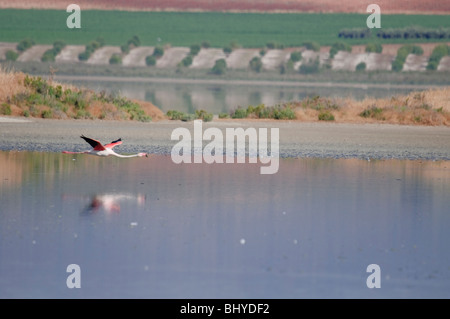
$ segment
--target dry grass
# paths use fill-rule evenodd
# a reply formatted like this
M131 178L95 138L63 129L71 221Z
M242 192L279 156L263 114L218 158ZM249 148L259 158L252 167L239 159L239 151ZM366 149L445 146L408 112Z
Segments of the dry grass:
M334 122L343 123L383 123L409 125L439 125L450 126L450 87L446 87L441 89L434 89L418 92L412 92L408 95L377 99L373 98L368 98L358 101L349 98L343 99L328 99L317 97L315 99L309 99L294 103L297 119L303 121L314 122L319 121L318 116L320 112L327 111L334 115L335 119Z
M72 85L55 82L51 79L47 80L39 80L39 83L45 85L46 89L51 88L54 93L57 88L63 93L57 96L49 91L44 93L39 93L33 85L27 84L27 80L39 78L28 77L25 73L5 70L0 67L0 115L24 116L54 118L60 119L75 118L84 118L114 120L126 120L131 119L146 120L149 116L153 120L159 120L164 118L163 112L149 102L135 101L131 101L120 97L116 99L104 95L98 94L91 90L82 88L78 88ZM74 103L75 99L78 104ZM133 102L138 105L133 105Z

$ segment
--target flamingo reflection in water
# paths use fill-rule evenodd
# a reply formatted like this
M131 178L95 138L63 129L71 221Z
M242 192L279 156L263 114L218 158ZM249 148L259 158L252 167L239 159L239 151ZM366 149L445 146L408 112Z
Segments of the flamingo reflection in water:
M96 213L103 210L107 213L119 213L121 209L120 202L130 201L130 202L134 201L140 206L144 205L146 200L146 196L142 194L114 193L106 193L104 194L96 194L89 197L89 204L83 209L82 213ZM63 195L63 199L77 198L86 200L87 196L77 196Z

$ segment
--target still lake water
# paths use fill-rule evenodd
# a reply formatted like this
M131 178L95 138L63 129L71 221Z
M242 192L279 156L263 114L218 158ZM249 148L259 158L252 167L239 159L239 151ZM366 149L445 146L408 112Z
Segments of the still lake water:
M252 85L248 84L242 85L232 84L178 83L167 83L149 82L145 83L121 80L116 78L110 78L110 81L100 81L87 77L83 80L57 80L61 82L67 82L80 87L86 87L99 92L103 91L135 99L151 102L165 112L169 110L176 110L194 114L196 109L203 109L214 114L226 113L239 107L246 107L250 105L258 105L262 103L269 106L291 101L298 101L308 97L321 96L329 98L352 98L360 100L366 97L383 98L400 94L407 94L412 91L421 90L415 87L407 88L391 87L393 88L366 87L362 88L327 85L314 87L299 87L284 85Z
M281 159L279 173L272 175L259 175L260 164L173 164L169 156L158 155L147 158L122 159L40 152L0 152L0 298L348 298L450 298L450 162L427 161L332 159ZM76 263L81 269L81 289L67 289L67 267ZM371 264L379 264L381 288L368 289L366 267Z

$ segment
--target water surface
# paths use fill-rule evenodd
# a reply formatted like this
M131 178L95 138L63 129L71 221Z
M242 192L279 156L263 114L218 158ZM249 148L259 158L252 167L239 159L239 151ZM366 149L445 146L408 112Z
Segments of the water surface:
M390 160L322 159L281 159L279 173L272 175L259 175L260 164L173 164L170 157L161 155L144 158L122 159L53 153L0 151L0 298L357 298L450 298L450 213L450 163L446 162ZM75 263L81 267L81 288L68 289L66 267ZM366 267L377 263L381 269L381 288L368 289Z

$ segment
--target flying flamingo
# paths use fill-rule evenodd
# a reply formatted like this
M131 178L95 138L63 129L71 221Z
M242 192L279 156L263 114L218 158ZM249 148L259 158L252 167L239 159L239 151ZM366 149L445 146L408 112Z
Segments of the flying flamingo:
M122 144L121 138L103 146L99 141L81 135L80 137L83 139L94 148L88 151L78 152L63 151L63 153L70 154L88 154L100 156L106 156L113 155L121 158L140 157L144 157L142 156L148 157L148 153L140 153L129 155L124 155L116 153L113 149L116 146Z

